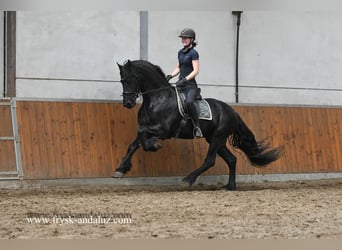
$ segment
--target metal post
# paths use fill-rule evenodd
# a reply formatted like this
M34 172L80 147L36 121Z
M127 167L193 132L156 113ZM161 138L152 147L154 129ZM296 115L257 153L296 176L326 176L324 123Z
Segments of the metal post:
M236 44L236 59L235 79L235 95L236 103L240 102L239 101L239 78L238 71L239 61L238 63L239 55L239 31L241 20L241 15L243 11L232 11L232 14L236 16L237 18L237 24L236 22L237 27Z
M140 59L143 60L148 60L148 12L146 11L140 11Z
M16 101L13 97L13 99L11 99L11 110L12 124L14 140L14 145L16 162L17 170L19 179L23 179L24 176L22 166L21 159L20 140L19 134L17 117L16 108Z
M5 55L4 65L5 69L5 80L4 93L5 91L4 97L16 97L16 11L5 11L5 39L4 49Z

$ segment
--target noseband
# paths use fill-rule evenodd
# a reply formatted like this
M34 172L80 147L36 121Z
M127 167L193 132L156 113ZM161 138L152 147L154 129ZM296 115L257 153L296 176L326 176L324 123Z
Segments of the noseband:
M129 99L134 100L140 96L141 94L142 96L142 94L139 88L138 87L138 79L135 79L134 77L134 81L132 81L135 85L135 91L129 92L131 91L123 91L122 97L123 96L125 98ZM122 79L120 80L123 85L124 82L128 82L124 79Z

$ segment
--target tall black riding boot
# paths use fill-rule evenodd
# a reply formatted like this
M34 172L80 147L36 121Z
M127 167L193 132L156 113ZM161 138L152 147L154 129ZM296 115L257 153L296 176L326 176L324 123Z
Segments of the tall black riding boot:
M197 110L194 104L193 103L188 105L187 105L189 113L192 119L194 127L193 132L194 139L195 138L199 138L203 137L203 136L202 132L200 128L198 115Z

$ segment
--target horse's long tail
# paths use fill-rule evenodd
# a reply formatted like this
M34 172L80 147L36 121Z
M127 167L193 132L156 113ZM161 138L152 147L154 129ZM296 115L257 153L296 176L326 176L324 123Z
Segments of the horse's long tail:
M233 133L229 138L229 141L231 145L242 150L246 155L252 164L256 166L264 166L280 158L282 152L282 148L278 147L272 149L264 140L260 141L256 141L255 137L251 130L247 126L238 114L236 112L237 118L237 127Z

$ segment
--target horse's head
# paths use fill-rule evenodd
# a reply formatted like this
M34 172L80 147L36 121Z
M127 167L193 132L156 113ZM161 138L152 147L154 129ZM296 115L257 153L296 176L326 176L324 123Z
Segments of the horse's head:
M121 81L120 79L123 89L123 105L127 108L133 108L136 104L136 100L140 93L139 83L138 76L134 75L132 71L132 66L130 61L128 60L127 62L122 65L121 65L117 63L118 66L120 71Z
M147 61L142 60L138 60L132 61L129 60L122 65L117 64L120 71L121 81L123 88L123 105L128 108L133 108L136 104L136 100L139 95L143 95L145 99L149 97L147 96L156 93L155 90L162 89L167 89L172 87L168 82L163 72L160 67L151 63Z

